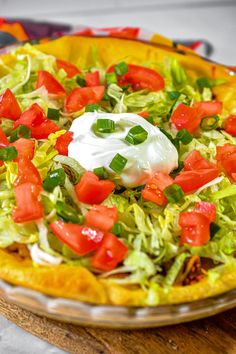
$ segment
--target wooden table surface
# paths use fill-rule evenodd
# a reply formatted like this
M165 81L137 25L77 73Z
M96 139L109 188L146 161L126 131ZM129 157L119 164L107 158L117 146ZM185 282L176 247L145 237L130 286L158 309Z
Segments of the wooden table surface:
M87 354L190 354L236 354L236 309L231 310L209 318L183 324L153 329L123 331L83 327L70 324L62 323L43 317L38 316L15 305L9 304L0 298L0 313L8 319L27 331L70 353Z

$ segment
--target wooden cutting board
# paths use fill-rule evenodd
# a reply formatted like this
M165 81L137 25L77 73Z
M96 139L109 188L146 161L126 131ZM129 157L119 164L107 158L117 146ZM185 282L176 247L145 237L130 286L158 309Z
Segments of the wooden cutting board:
M8 319L27 331L70 353L87 354L193 354L236 354L236 309L228 311L210 318L184 324L154 329L136 330L132 330L124 331L118 330L98 329L78 326L64 323L38 316L15 305L6 302L0 298L0 313Z

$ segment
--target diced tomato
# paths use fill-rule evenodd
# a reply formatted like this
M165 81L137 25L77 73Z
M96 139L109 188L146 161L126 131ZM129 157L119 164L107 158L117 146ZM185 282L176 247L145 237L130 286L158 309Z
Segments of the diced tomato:
M16 179L14 182L14 186L16 187L22 184L29 183L41 186L42 184L42 180L39 173L37 169L34 165L29 159L25 158L20 158L18 162L18 174Z
M230 144L226 144L222 146L217 146L216 149L217 150L216 157L217 161L221 162L221 161L225 159L232 154L236 152L236 145Z
M19 105L14 95L11 91L10 89L6 89L6 90L0 97L0 118L7 118L12 120L16 120L20 117L21 113L21 110Z
M101 86L100 85L100 76L99 71L94 71L96 72L90 72L86 74L85 78L86 82L86 86L91 87Z
M194 211L190 212L181 212L180 214L179 221L179 225L180 225L182 229L180 241L180 245L184 245L186 243L192 246L201 246L207 243L210 239L210 223L208 218L202 214L198 212Z
M32 160L34 156L35 143L33 140L22 138L21 138L12 143L11 145L15 147L17 149L18 153L17 161L18 160L22 158L26 158L30 160Z
M12 214L14 222L18 223L22 223L38 219L43 217L43 205L40 203L39 198L42 188L41 186L31 183L24 183L14 187L14 193L16 201L16 206L13 210Z
M60 96L66 95L65 94L66 92L63 86L56 80L52 74L47 71L42 70L38 72L38 77L36 85L36 89L37 88L44 86L47 90L49 94L54 94Z
M0 148L5 147L9 145L9 141L8 141L7 137L2 129L0 127Z
M96 252L92 259L92 265L93 267L101 270L108 271L113 269L122 261L123 261L128 252L128 247L115 236L113 234L109 233L104 236L103 242Z
M139 90L146 89L152 91L158 91L164 89L165 85L165 83L163 78L159 73L152 69L141 66L130 64L128 66L128 72L118 78L119 85L124 86L128 85L132 85L133 90ZM108 72L113 72L114 70L114 66L113 66L108 69Z
M202 169L190 171L184 171L179 174L175 179L174 182L180 186L183 190L185 193L192 192L208 183L219 176L219 169L217 168L212 168L210 169Z
M89 87L77 88L73 89L71 93L68 96L65 102L65 108L66 112L71 113L76 112L80 110L89 104L95 104L97 103L103 98L105 89L104 90L104 86L97 86L95 87Z
M216 208L215 204L208 202L197 202L195 205L194 211L198 212L202 214L207 217L210 222L214 222L216 219Z
M173 112L170 119L171 121L175 126L177 130L180 130L184 128L190 132L190 133L194 133L199 127L201 120L199 116L198 115L198 110L195 108L187 106L184 104L179 104Z
M58 59L57 58L56 63L58 70L61 69L62 69L67 73L67 77L70 78L71 78L76 75L81 73L81 71L74 65L67 61L62 60Z
M220 114L222 111L222 102L218 101L203 101L199 102L195 102L192 106L198 110L198 114L200 118L201 119L207 116L211 116Z
M35 129L31 129L32 135L35 139L47 139L48 137L51 133L55 133L56 131L60 130L58 126L53 122L49 119L46 119L40 126Z
M59 130L59 127L53 122L45 116L44 112L40 106L36 103L35 103L22 113L20 118L16 121L14 125L14 129L18 127L21 123L28 127L31 131L31 136L36 139L45 139L47 138L49 134L54 133Z
M94 173L87 171L81 178L80 182L75 186L76 193L77 195L79 200L84 203L93 204L99 204L103 202L115 188L115 184L112 181L108 180L99 180L99 179Z
M236 136L236 115L230 115L227 119L224 127L225 131L233 136Z
M55 147L59 154L63 155L68 156L68 147L70 143L73 139L73 133L69 131L67 131L67 132L57 138L56 144Z
M236 182L236 177L235 172L236 174L236 146L232 144L226 144L222 146L217 146L217 151L216 158L218 162L218 165L221 169L225 173L234 181Z
M82 256L87 254L95 250L100 246L104 236L104 233L100 230L95 229L87 226L75 224L65 223L61 221L57 221L50 224L50 228L55 235L64 243L76 253Z
M108 207L101 205L94 205L87 213L85 219L86 226L87 225L102 230L106 232L111 230L118 218L118 214L117 207L108 208Z
M141 117L146 118L150 117L149 116L149 112L148 111L145 111L138 113Z
M167 203L167 199L163 192L164 189L168 186L174 183L174 180L167 174L160 172L158 172L154 174L154 175L148 182L145 186L141 193L143 198L159 205L163 205Z
M203 169L209 169L217 167L214 165L216 164L211 163L204 158L202 156L197 150L193 150L184 161L184 170L187 171Z
M222 168L223 166L223 170L231 179L232 177L232 180L236 181L235 177L236 169L236 152L235 152L224 158L221 162Z

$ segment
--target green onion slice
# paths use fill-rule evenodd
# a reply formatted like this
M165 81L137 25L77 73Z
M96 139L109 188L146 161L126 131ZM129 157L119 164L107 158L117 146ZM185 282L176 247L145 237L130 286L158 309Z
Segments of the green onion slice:
M96 126L97 131L103 133L111 133L115 131L115 122L113 120L107 119L97 119Z
M210 225L210 235L211 239L220 229L220 226L214 222L213 221Z
M105 77L106 79L107 84L109 85L113 84L117 84L117 78L115 73L113 72L111 73L106 73Z
M217 128L219 119L219 116L215 115L213 116L211 116L203 118L200 124L201 129L207 131L212 130Z
M21 138L25 138L27 139L31 137L31 130L26 126L22 124L21 124L14 130L13 130L11 134L9 139L11 143Z
M57 201L55 207L57 213L63 220L77 224L82 224L84 220L84 218L83 216L78 214L76 210L69 205L61 201Z
M125 138L126 141L133 145L137 145L144 142L147 138L148 137L148 133L142 126L138 125L133 127L129 130L129 131L126 137Z
M177 100L181 94L180 92L176 91L171 91L167 92L168 95L171 100Z
M185 145L189 144L193 139L193 136L184 128L180 130L179 130L176 136L176 139L180 141Z
M57 120L58 121L60 117L60 111L59 109L49 108L48 107L47 116L48 118L53 120Z
M93 171L94 174L98 176L96 177L99 177L99 179L107 179L108 177L108 175L104 167L98 167L97 169L96 167Z
M203 77L199 78L196 81L197 86L201 89L206 88L211 88L212 86L211 80L207 78Z
M122 230L122 225L118 223L115 223L112 229L112 233L117 236L119 236L121 234Z
M43 188L47 191L52 192L56 186L61 185L61 186L64 185L66 176L65 172L63 168L59 168L49 173L43 183Z
M168 201L172 203L176 203L180 201L184 197L184 193L181 187L180 186L176 184L172 184L172 185L166 187L163 192L165 193L163 194L167 197Z
M90 104L86 106L85 111L86 112L91 112L98 111L100 107L96 104Z
M18 152L14 146L9 146L1 148L0 149L0 161L11 161L15 159L18 155Z
M128 160L123 156L118 153L117 153L112 160L109 166L112 170L118 174L120 174L122 172L126 165Z
M120 76L121 76L128 72L128 65L123 61L119 63L114 66L114 70L117 75Z
M74 159L70 157L62 155L57 155L54 157L54 161L61 163L66 174L69 178L71 182L75 185L76 184L80 181L80 179L85 172L86 170Z
M82 76L78 75L76 77L76 83L81 87L85 87L86 85L86 81Z

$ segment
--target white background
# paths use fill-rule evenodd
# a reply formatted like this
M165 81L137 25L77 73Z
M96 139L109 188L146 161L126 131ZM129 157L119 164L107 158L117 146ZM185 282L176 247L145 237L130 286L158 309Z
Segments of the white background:
M80 24L88 26L100 27L115 26L136 26L141 27L158 32L173 39L207 39L214 47L214 53L212 57L216 61L227 64L236 66L236 0L115 0L35 0L0 0L0 16L28 18L34 18L40 20L48 20L76 25ZM64 352L52 346L23 331L0 316L0 354L60 354Z

